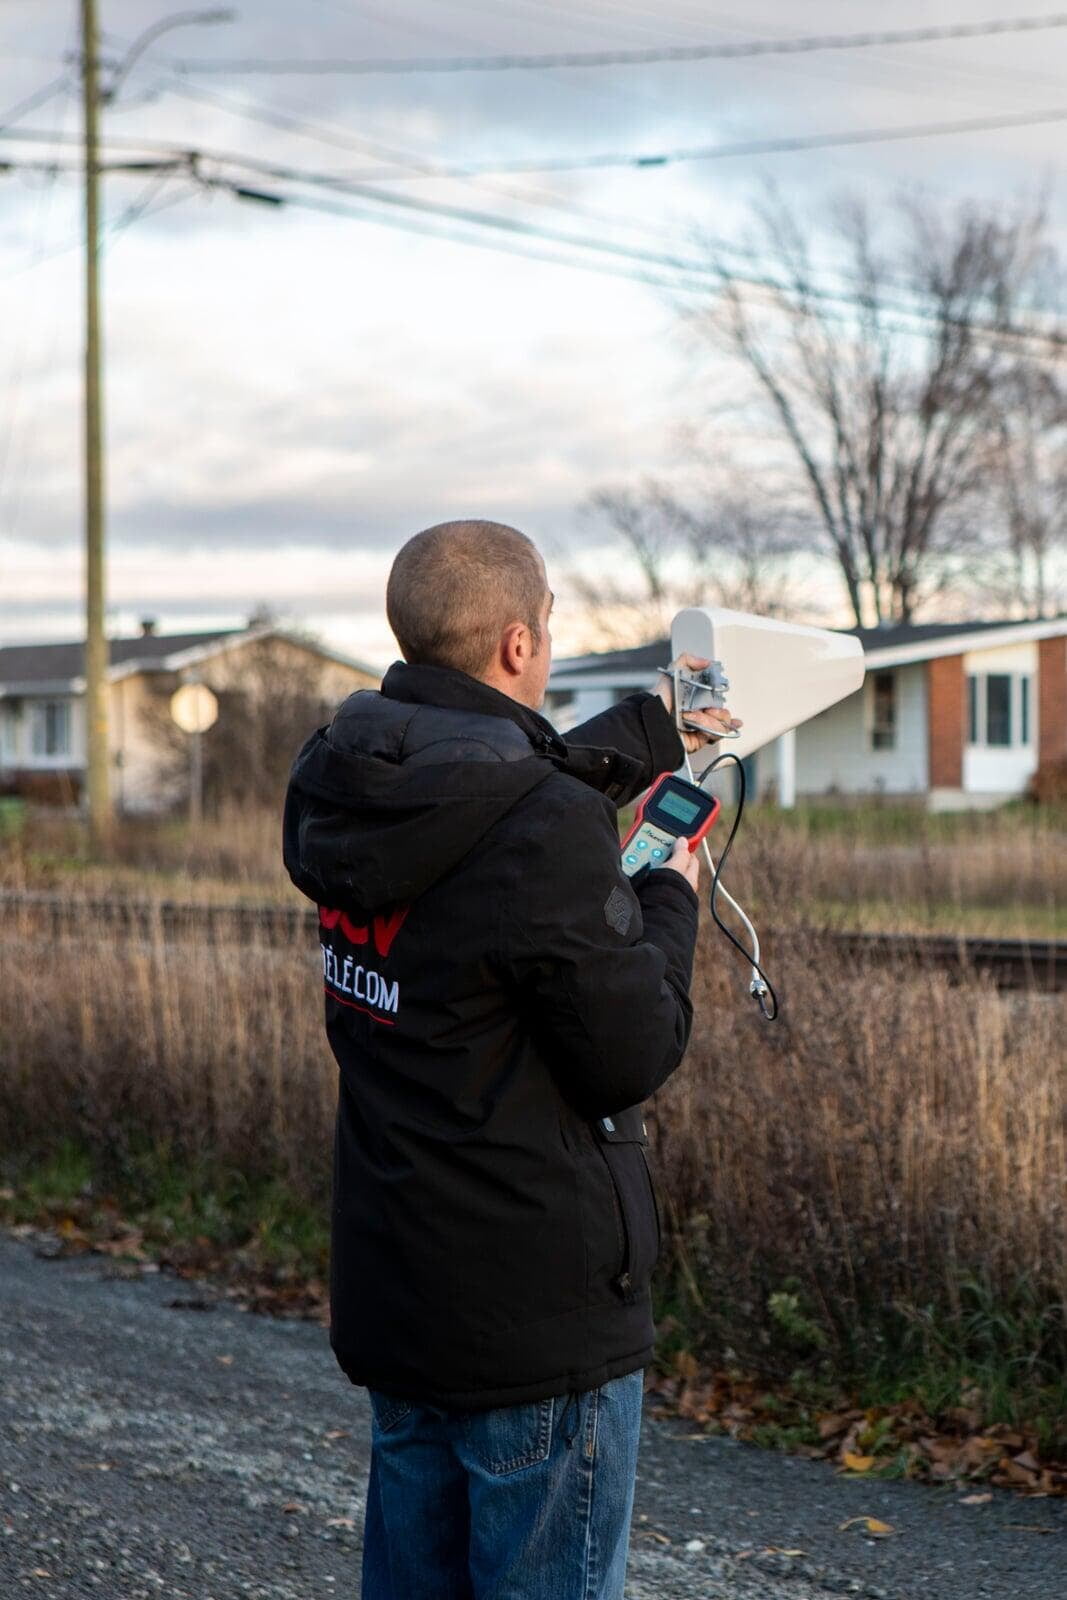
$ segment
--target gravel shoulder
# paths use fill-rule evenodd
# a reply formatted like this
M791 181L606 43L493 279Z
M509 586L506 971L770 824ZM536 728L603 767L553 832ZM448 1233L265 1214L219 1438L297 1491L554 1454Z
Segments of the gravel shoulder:
M359 1593L359 1555L369 1442L368 1403L340 1376L321 1327L243 1314L215 1297L215 1290L160 1275L122 1276L122 1267L95 1257L46 1261L26 1241L0 1237L0 1595L193 1600L298 1600ZM968 1490L841 1479L828 1466L697 1435L684 1425L645 1419L628 1589L629 1600L809 1600L846 1593L881 1600L1051 1600L1067 1595L1067 1504L997 1493L981 1504L965 1504ZM840 1524L867 1515L892 1525L893 1535L878 1540Z

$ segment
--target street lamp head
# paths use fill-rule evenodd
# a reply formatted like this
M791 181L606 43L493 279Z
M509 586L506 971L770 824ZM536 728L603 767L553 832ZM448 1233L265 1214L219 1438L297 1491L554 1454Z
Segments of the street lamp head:
M163 34L180 27L188 26L213 25L237 20L237 12L229 8L217 8L211 10L179 12L164 18L148 27L132 44L114 71L109 84L102 91L100 97L103 102L110 103L117 98L118 90L136 61Z

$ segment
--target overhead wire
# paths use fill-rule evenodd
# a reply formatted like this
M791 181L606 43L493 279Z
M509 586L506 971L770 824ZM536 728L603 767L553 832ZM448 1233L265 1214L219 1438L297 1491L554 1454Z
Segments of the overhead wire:
M628 49L439 57L381 57L314 59L303 60L256 58L170 59L167 64L182 72L246 74L373 75L434 74L627 66L710 60L733 60L772 55L797 55L824 51L861 49L906 43L922 43L1045 31L1067 27L1067 11L1022 18L997 18L982 22L843 33L813 34L782 38Z
M0 130L7 128L23 116L45 104L66 88L69 84L69 73L64 73L0 114Z
M209 186L228 189L246 198L277 205L293 205L401 226L419 217L415 232L432 231L428 219L482 229L497 229L514 240L564 247L606 258L608 264L598 259L597 265L613 274L676 289L725 289L738 286L781 295L796 293L791 283L653 251L636 250L601 239L580 236L515 219L429 201L419 201L357 186L335 191L337 199L255 190L224 175L208 175L198 171L197 176ZM1049 354L1062 354L1067 344L1067 336L1052 331L986 323L938 314L921 305L882 301L878 311L910 320L912 326L902 330L915 333L925 326L958 326L986 339L1043 348ZM854 294L810 283L803 288L806 300L852 309L869 309L869 302ZM383 210L355 209L340 201L348 196L400 209L392 218ZM280 171L272 173L268 163L248 163L249 170L286 182ZM575 258L563 260L556 255L546 257L566 265L590 267L590 263ZM467 242L482 243L487 241L466 236ZM543 250L537 249L538 259L546 259Z
M11 538L16 532L20 523L28 466L28 452L23 446L22 420L31 355L41 320L43 288L39 279L31 280L28 302L18 320L18 334L13 344L10 370L5 385L6 410L0 430L0 510L4 531ZM46 245L52 217L58 174L46 172L30 229L30 248L24 270L36 269L50 253ZM65 135L65 124L71 105L69 72L64 72L9 109L0 123L5 136L16 131L9 126L14 120L62 93L60 135ZM59 335L59 318L51 317L47 336L51 349L46 365L51 368ZM70 44L77 37L78 19L76 8L70 23ZM11 470L13 459L18 471Z
M307 120L298 114L217 93L178 79L167 84L168 92L204 104L216 106L237 117L262 125L292 131L335 148L356 150L362 148L398 163L375 176L387 181L441 179L475 185L480 192L551 210L598 225L605 224L656 242L657 238L643 221L593 206L580 205L542 187L516 189L512 186L484 181L480 174L456 174L447 165L379 141ZM762 253L751 247L716 237L711 243L724 254L748 260L763 260Z
M679 162L714 160L757 154L794 153L809 150L958 135L971 132L1003 130L1067 122L1067 108L1058 108L928 123L741 141L647 153L595 153L583 156L543 157L512 161L435 164L434 177L466 177L484 174L566 172L618 167L653 168ZM52 142L57 134L38 130L0 129L0 138L16 141ZM117 147L174 150L174 142L109 137L103 141ZM388 171L372 170L341 176L363 181L391 176Z
M198 180L274 204L308 204L306 196L267 194L222 174L205 174L204 164L233 169L276 183L294 184L331 192L335 198L360 200L378 209L451 223L584 252L659 273L667 270L679 280L697 279L706 286L732 284L780 294L796 292L792 285L770 275L727 269L713 259L709 262L577 234L521 218L394 192L341 175L320 172L228 152L164 147L171 170L187 170ZM1060 353L1065 339L1053 331L968 321L965 326L987 338L1041 346ZM965 325L958 319L943 317L923 306L885 300L881 308L921 325ZM857 308L864 303L856 292L813 283L805 286L804 297L813 302Z
M1067 122L1067 108L1053 108L942 121L736 141L642 153L602 152L579 156L544 157L442 165L440 176L465 177L486 174L556 173L588 171L615 168L650 169L676 164L775 154L785 154L958 135L987 131L1002 131ZM360 174L365 179L383 178L387 173L371 171Z

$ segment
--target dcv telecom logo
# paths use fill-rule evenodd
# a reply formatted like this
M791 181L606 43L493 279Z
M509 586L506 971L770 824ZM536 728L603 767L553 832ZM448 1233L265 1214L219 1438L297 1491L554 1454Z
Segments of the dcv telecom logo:
M373 968L367 966L355 956L342 953L323 940L320 944L323 964L324 988L327 997L391 1027L399 1005L399 990L397 980L389 980ZM343 911L319 907L320 926L327 933L338 933L351 946L364 947L373 942L374 950L381 959L386 960L409 910L405 905L386 916L376 915L369 925L356 925Z

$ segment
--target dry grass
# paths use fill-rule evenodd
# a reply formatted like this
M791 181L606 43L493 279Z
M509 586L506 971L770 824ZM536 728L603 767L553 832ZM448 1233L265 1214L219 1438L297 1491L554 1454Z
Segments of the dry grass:
M1063 1047L1064 1009L1061 997L998 994L979 978L952 987L944 975L847 966L830 948L809 943L801 954L780 938L768 957L783 983L783 1022L769 1028L744 1007L735 963L720 963L707 945L695 988L697 1023L686 1064L656 1099L654 1122L662 1180L681 1241L679 1285L692 1327L695 1304L709 1347L730 1347L757 1361L768 1346L768 1304L777 1295L783 1359L831 1348L845 1362L886 1356L885 1340L953 1329L966 1346L977 1308L1001 1306L1011 1316L1034 1313L1054 1343L1063 1335L1067 1305L1067 1055Z
M114 938L98 933L72 898L66 936L42 941L31 910L5 922L0 954L0 1154L35 1147L43 1152L67 1141L89 1146L106 1164L119 1165L125 1152L146 1142L197 1160L204 1158L260 1176L279 1175L301 1195L325 1196L330 1127L335 1096L335 1070L323 1035L317 959L258 942L199 944L193 931L179 940Z
M847 966L832 949L779 937L767 953L785 1005L781 1024L761 1024L745 992L745 968L714 935L703 942L695 989L697 1022L687 1062L656 1100L651 1119L661 1178L678 1241L675 1288L690 1340L771 1363L827 1349L843 1364L873 1358L905 1323L962 1326L976 1291L1005 1306L1026 1301L1051 1328L1067 1304L1067 1062L1062 999L1032 995L1001 996L977 978L953 988L942 975ZM0 1157L76 1142L112 1171L146 1143L176 1156L282 1180L305 1199L325 1202L336 1073L322 1035L319 987L313 954L249 944L95 935L74 901L66 935L44 941L30 911L4 921L0 950Z
M702 944L695 990L697 1024L686 1064L657 1099L651 1120L675 1242L663 1288L686 1343L770 1367L825 1359L844 1372L889 1363L906 1346L956 1350L961 1363L1000 1339L1009 1365L1067 1360L1067 1057L1063 998L999 994L976 977L953 987L941 973L860 968L800 928L846 922L878 906L886 925L925 926L986 907L1004 932L1009 911L1061 918L1067 899L1067 854L1062 814L1022 811L958 822L904 815L792 818L755 814L742 838L730 884L780 930L766 951L785 1003L782 1023L762 1025L747 998L744 966L713 933ZM101 933L77 907L78 897L127 893L137 898L278 900L278 817L241 813L208 825L195 842L179 824L124 829L111 862L88 867L68 824L35 825L0 854L0 887L60 888L71 900L67 935L45 939L29 908L0 921L0 1161L74 1142L109 1172L145 1146L286 1185L305 1201L325 1205L336 1074L323 1037L315 958L261 942L199 944L192 930L176 941Z
M862 808L813 808L786 815L765 807L750 811L729 869L729 883L767 926L862 927L908 930L933 929L1067 938L1067 810L1021 806L993 813L934 818L917 809L873 805ZM0 841L0 888L67 889L94 896L167 897L192 901L265 902L296 898L280 861L280 810L231 807L205 822L195 836L182 821L125 821L117 830L107 860L89 861L79 825L44 811L34 813L20 837ZM728 817L715 830L720 844L725 840Z

